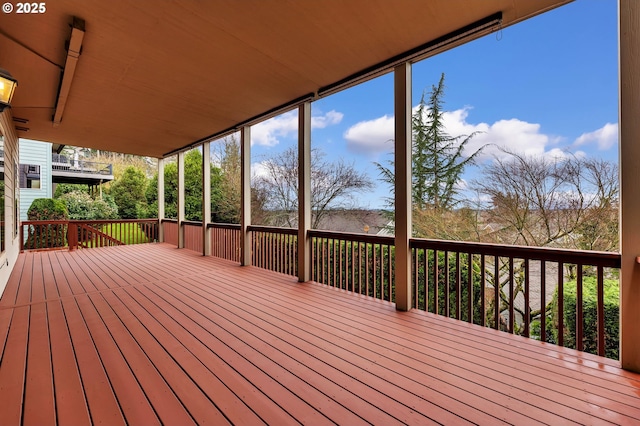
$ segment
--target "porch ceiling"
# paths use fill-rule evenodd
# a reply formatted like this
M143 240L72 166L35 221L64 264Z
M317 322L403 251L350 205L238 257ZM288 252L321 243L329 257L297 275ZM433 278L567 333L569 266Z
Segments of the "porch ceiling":
M497 12L503 12L503 26L507 26L567 2L563 0L488 0L472 2L465 0L416 1L329 0L321 1L256 0L239 2L182 0L167 2L58 0L47 3L44 14L0 14L0 66L10 71L19 82L13 102L12 115L30 121L19 125L30 130L17 132L21 137L106 150L158 157L274 109ZM86 21L86 34L61 125L53 127L52 122L66 51L73 15Z

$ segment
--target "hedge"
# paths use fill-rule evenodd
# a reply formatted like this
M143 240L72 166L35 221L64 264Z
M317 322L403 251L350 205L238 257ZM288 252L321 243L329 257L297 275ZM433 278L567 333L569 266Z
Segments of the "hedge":
M45 226L29 226L27 233L27 238L24 244L24 249L34 249L54 247L64 247L66 244L66 225L47 225ZM60 220L68 220L68 212L64 203L60 200L48 198L40 198L33 201L27 212L28 220L33 221Z
M614 359L619 359L619 279L604 279L605 343L605 356ZM597 354L597 278L592 276L585 276L583 280L583 300L584 334L583 339L585 352ZM564 284L564 328L563 332L564 346L576 348L576 308L577 288L576 281L569 281ZM558 342L558 289L556 289L552 303L553 322L555 326L552 333L554 340Z

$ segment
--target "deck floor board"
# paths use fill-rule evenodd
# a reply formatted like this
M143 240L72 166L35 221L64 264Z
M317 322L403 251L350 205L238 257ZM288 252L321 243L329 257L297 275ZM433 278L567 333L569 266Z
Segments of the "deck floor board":
M26 369L27 373L24 394L24 423L31 424L50 425L56 423L54 388L52 370L47 312L47 306L43 303L36 303L31 306L30 312L28 348Z
M0 302L0 423L15 424L309 424L640 424L640 375L621 370L617 362L422 312L397 312L392 304L315 283L299 284L295 278L176 248L167 244L146 244L72 251L21 253Z
M521 396L530 404L534 404L528 387L529 383L540 387L543 391L549 387L553 388L553 392L549 393L549 398L540 400L541 407L556 403L553 397L555 391L560 391L573 397L578 393L588 396L590 401L596 404L604 400L598 400L598 396L583 390L583 383L569 377L561 382L550 381L542 375L545 371L523 371L521 363L505 359L501 365L503 370L496 370L496 360L501 358L484 358L485 354L482 350L469 348L461 353L459 345L440 344L452 338L444 334L431 337L433 333L425 329L420 340L428 336L429 346L413 354L409 364L418 362L433 366L433 372L438 372L443 368L437 364L447 365L446 371L455 371L457 366L460 380L470 381L475 378L477 383L482 386L483 378L489 375L495 376L497 385L502 381L501 388L512 391L510 396L514 397L514 391L512 377L518 377L523 379L522 383L525 387L520 390ZM327 316L327 321L334 321L334 339L353 339L354 344L359 338L362 345L368 345L366 350L375 352L376 348L387 347L388 351L393 351L393 347L401 343L400 339L392 335L393 328L386 334L384 339L374 340L376 336L371 337L366 328L366 324L361 325L354 322L354 318L345 312L340 319L336 321L336 316ZM576 414L572 407L575 401L570 398L564 402L568 404L567 415L574 419ZM618 398L616 393L602 390L607 396L607 400ZM366 338L348 334L354 329L359 329ZM308 315L313 309L308 306L299 314ZM295 323L305 323L304 316L294 318ZM286 315L294 309L284 308L279 315ZM259 294L256 303L265 303L266 298L261 298ZM400 354L394 354L388 358L396 360ZM327 308L323 311L317 310L319 315L326 314ZM568 379L574 387L564 385ZM626 410L625 406L619 404L616 408ZM633 404L636 399L632 398L626 401ZM309 326L313 324L315 320L307 320ZM421 341L414 339L417 344ZM343 330L340 334L336 330ZM464 338L464 334L459 337Z
M332 344L331 341L349 341L353 344L358 337L347 333L341 334L335 333L335 328L326 326L323 321L330 321L320 315L313 317L296 316L285 306L278 304L271 306L266 297L251 301L248 294L246 299L241 302L228 298L224 301L230 305L220 321L234 310L241 308L237 303L245 303L255 312L255 322L244 321L244 330L257 330L256 333L274 336L273 340L283 353L291 354L295 360L305 359L304 365L315 366L316 370L338 382L342 377L344 389L373 388L368 398L374 406L384 406L389 403L390 397L382 394L378 395L376 390L384 384L393 383L396 387L390 388L395 398L402 400L409 406L421 407L423 411L438 410L438 405L429 407L434 401L441 400L441 403L461 416L466 412L468 420L481 420L485 413L470 409L457 401L461 399L473 398L474 394L466 394L455 399L450 399L451 393L444 392L439 393L434 389L430 389L412 378L413 371L401 373L404 366L400 363L387 363L386 367L393 373L386 377L374 376L367 367L385 363L385 355L380 353L379 347L372 345L368 347L352 345L351 351ZM210 313L202 312L207 317L215 314L216 307L225 308L222 303L209 300L205 303L210 307ZM210 297L225 298L225 292L219 292L218 296L208 295ZM197 292L197 297L207 300L207 295ZM360 362L356 364L350 362L355 354ZM411 422L410 419L401 418L402 421ZM238 322L243 322L241 317Z
M79 308L75 298L62 299L62 304L70 335L87 402L87 408L94 424L110 424L114 425L125 424L125 419L102 361Z
M7 283L7 284L0 300L0 308L7 306L9 307L15 305L18 292L23 272L24 272L24 265L26 257L24 256L18 256L16 263Z
M135 314L160 340L164 342L165 347L173 347L173 356L179 363L183 359L191 359L195 356L209 372L205 377L209 374L214 375L216 380L221 381L266 423L295 424L295 419L287 415L272 399L265 397L269 392L282 393L282 389L270 387L271 383L265 381L263 373L247 368L242 370L246 375L248 369L253 383L228 364L222 356L223 349L214 350L209 346L197 337L197 330L199 326L185 328L186 324L177 321L159 305L155 305L149 298L133 288L120 290L117 295ZM210 387L214 384L210 377L205 385Z
M7 424L20 424L22 417L24 388L25 384L27 357L27 351L29 328L29 322L30 306L22 306L14 309L10 328L5 345L5 349L0 366L0 411L3 421Z
M502 357L504 351L508 351L512 344L526 339L509 336L512 341L500 348L489 348L481 341L476 344L472 341L469 346L465 346L465 351L460 351L459 339L467 339L475 337L469 330L457 331L451 327L459 324L455 321L427 314L437 320L448 324L440 326L443 332L430 327L418 328L414 330L413 324L405 322L403 317L398 322L385 311L379 315L369 310L379 327L383 339L375 344L399 345L405 339L423 346L425 342L430 342L421 351L437 348L428 358L434 357L439 363L459 362L466 359L469 364L463 369L465 377L469 367L479 363L486 367L484 374L505 374L508 381L516 374L523 379L523 384L540 384L549 378L544 374L549 367L549 362L567 362L553 358L541 360L534 357L530 359L514 359ZM565 393L570 394L584 389L584 380L593 384L598 389L589 389L591 395L591 391L596 390L598 394L602 393L607 400L619 398L622 403L634 404L637 400L634 395L626 399L624 391L629 390L627 385L600 378L605 374L596 369L584 368L578 364L579 368L588 375L578 380L571 375L572 371L551 365L561 376L554 381L547 382L548 386L563 386L568 383L575 386L564 386ZM367 324L354 321L360 316L349 314L349 308L353 310L358 309L354 302L343 307L321 303L315 307L306 306L301 312L307 314L315 309L320 315L325 315L328 321L334 321L336 329L344 328L344 324L349 324L348 330L356 329L369 338ZM268 285L261 294L254 288L256 296L261 303L280 289L272 290ZM292 304L290 308L286 306L285 313L298 309L298 304ZM496 372L496 360L500 360L502 371ZM298 297L283 293L281 300ZM397 330L405 331L401 338L395 335ZM534 348L541 343L527 340L526 344L534 343ZM310 300L318 298L301 295L300 297ZM424 322L424 316L416 325L421 327ZM557 354L554 345L544 345L554 348L550 353ZM573 359L575 351L562 350L563 353L572 353ZM524 355L526 351L519 350L515 354ZM608 385L616 389L609 393ZM503 333L495 333L500 336L507 336ZM523 369L523 361L528 368ZM479 327L473 326L474 332ZM637 389L637 381L633 388ZM428 362L427 358L421 362Z
M376 394L368 392L371 403L363 400L339 385L335 382L345 378L339 376L337 371L330 372L313 370L313 360L291 343L285 348L278 348L278 336L270 334L257 324L250 322L240 325L243 321L229 312L220 313L210 310L200 304L194 307L194 300L179 296L171 303L180 306L184 313L193 320L203 324L208 324L205 328L215 335L226 335L225 340L231 343L231 348L245 358L256 358L251 352L258 351L265 359L256 360L256 365L274 378L278 376L296 378L292 380L280 381L282 385L294 390L302 385L306 393L298 393L306 400L324 400L323 412L335 421L343 419L352 425L362 419L370 421L375 417L386 424L398 421L378 408L380 401L376 401ZM171 301L171 295L158 289L159 296ZM355 388L357 383L350 383ZM419 421L426 422L423 417ZM330 394L334 398L327 398ZM233 341L233 336L238 341ZM347 376L347 380L352 378Z
M496 402L509 394L512 399L512 407L511 420L521 415L520 420L544 419L547 413L543 408L550 404L555 406L555 401L544 399L525 391L520 392L512 386L497 382L492 399L488 393L489 389L483 385L485 374L494 374L494 370L475 373L476 366L472 363L460 366L451 365L445 370L437 362L446 363L445 359L434 362L432 357L439 354L432 350L433 354L422 352L404 353L369 334L353 333L349 322L330 324L326 327L317 327L317 324L331 321L319 313L315 315L310 314L311 309L296 313L284 306L276 305L276 310L271 313L263 310L266 316L260 319L261 323L273 325L276 329L272 332L278 342L289 336L293 350L307 345L318 350L313 353L326 354L326 364L339 368L345 373L377 387L384 383L395 383L398 394L407 391L412 394L404 396L402 400L409 400L413 397L421 398L415 405L423 406L439 398L450 396L456 397L454 401L443 401L443 405L448 405L461 415L466 409L459 401L474 406L477 410L468 410L468 418L475 421L482 420L483 412L478 409L501 411L501 406ZM376 365L384 366L391 374L380 377L370 377L368 368ZM412 367L417 361L433 368L430 375ZM330 344L335 341L348 341L352 343L350 351ZM263 299L244 302L249 303L258 311L268 302ZM567 419L584 414L565 408ZM438 389L432 389L426 385L433 378L438 378ZM360 366L347 362L355 356L362 361ZM563 407L557 406L554 411L560 412ZM269 332L266 327L262 327L262 331ZM289 322L298 326L290 327Z
M60 300L46 302L48 312L54 383L54 390L56 390L56 405L57 417L59 424L86 424L91 421L86 401L84 390L65 317Z

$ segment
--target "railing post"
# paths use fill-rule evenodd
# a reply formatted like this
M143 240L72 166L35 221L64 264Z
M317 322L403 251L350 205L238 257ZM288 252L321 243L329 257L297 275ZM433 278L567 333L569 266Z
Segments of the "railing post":
M620 351L622 368L640 372L640 297L640 264L636 263L636 258L640 253L640 222L637 217L640 210L640 187L638 183L638 172L640 168L640 123L638 119L640 114L640 4L637 0L619 0L619 82L620 116L619 120L620 172L621 176L620 195L620 234L622 258L621 263L621 281L620 292L621 304Z
M310 172L311 164L311 106L310 102L305 102L299 106L298 115L299 122L298 129L298 231L297 239L298 251L298 278L299 282L305 282L310 280L310 266L311 260L310 239L307 233L311 227L311 176Z
M203 256L211 256L211 233L208 224L211 223L211 175L210 152L210 142L205 142L202 147L203 151L203 166L202 183L203 193L202 220Z
M70 252L78 248L78 228L76 223L71 221L69 221L67 225L67 241Z
M396 265L395 270L395 301L397 310L406 311L411 309L411 250L409 245L412 232L412 217L411 164L412 138L411 120L412 116L411 93L412 84L411 73L411 64L407 62L397 66L394 71L395 149L395 258Z
M158 242L165 242L164 233L164 226L162 222L165 218L165 208L164 173L164 158L158 158L158 167L157 192L158 214Z
M251 260L252 249L251 234L249 230L251 223L251 135L249 126L244 126L241 130L241 215L240 222L241 226L240 245L240 249L241 253L240 260L241 265L248 266L252 264Z
M178 152L178 162L177 166L178 170L178 210L177 214L178 226L178 248L185 248L184 239L184 232L185 210L185 181L184 158L184 152Z

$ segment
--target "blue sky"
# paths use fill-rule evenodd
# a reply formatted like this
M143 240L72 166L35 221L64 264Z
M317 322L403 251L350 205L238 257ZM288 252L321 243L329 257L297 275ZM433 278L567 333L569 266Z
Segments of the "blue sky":
M413 65L413 106L418 103L423 92L438 82L441 73L445 73L445 123L449 134L453 136L481 131L468 145L469 151L486 144L494 144L483 150L482 162L491 161L499 152L494 145L529 155L560 156L567 152L618 162L617 128L618 110L617 3L612 0L579 0L575 2ZM393 131L393 76L389 74L312 103L312 145L325 153L328 159L343 159L368 175L375 183L376 189L356 196L354 202L360 208L382 208L390 190L379 178L374 161L384 162L391 158ZM297 143L297 114L293 111L252 127L252 161L255 174L261 172L260 163ZM479 168L467 169L464 179L470 180L477 176Z

